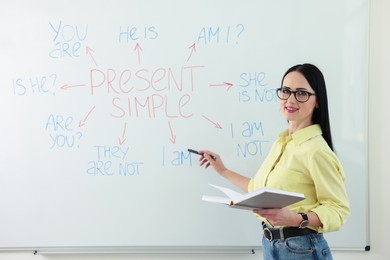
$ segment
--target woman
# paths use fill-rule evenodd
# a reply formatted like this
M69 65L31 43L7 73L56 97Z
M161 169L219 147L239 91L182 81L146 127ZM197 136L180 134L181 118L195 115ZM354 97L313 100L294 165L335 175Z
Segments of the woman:
M280 101L280 108L281 112L288 122L288 129L281 133L254 178L250 179L226 168L219 155L207 150L200 151L203 155L200 160L200 164L206 167L212 166L217 172L244 191L249 192L264 186L294 192L305 194L306 199L302 201L281 209L257 209L253 211L262 221L264 233L262 240L264 259L333 259L323 233L338 230L345 222L350 213L349 202L345 187L345 176L341 165L333 150L329 119L327 96L324 78L320 70L312 64L300 64L290 68L283 77L281 87L276 91Z

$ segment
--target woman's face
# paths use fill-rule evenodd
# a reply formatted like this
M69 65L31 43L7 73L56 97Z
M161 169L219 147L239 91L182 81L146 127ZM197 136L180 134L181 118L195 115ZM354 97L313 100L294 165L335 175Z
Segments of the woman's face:
M290 125L294 125L296 130L301 129L308 126L312 124L312 116L315 108L317 104L317 100L315 95L310 96L306 102L302 103L297 101L293 92L287 100L280 100L280 109L282 113L289 122ZM282 85L282 89L287 89L293 91L306 91L310 93L315 93L303 75L296 71L294 71L287 74L284 79Z

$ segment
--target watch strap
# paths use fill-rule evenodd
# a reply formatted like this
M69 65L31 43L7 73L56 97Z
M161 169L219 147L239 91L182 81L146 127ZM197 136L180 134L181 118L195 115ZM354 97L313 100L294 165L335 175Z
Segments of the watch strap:
M307 227L309 223L307 214L305 213L297 213L300 214L302 216L302 220L299 225L299 228L303 228Z

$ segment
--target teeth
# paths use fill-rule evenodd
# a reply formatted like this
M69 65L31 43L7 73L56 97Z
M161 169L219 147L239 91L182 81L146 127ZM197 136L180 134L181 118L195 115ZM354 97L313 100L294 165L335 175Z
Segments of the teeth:
M287 110L298 110L298 109L291 107L286 107Z

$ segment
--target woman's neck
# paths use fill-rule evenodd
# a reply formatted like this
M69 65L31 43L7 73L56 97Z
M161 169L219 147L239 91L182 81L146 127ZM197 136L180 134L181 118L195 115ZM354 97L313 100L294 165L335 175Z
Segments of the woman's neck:
M300 130L309 126L313 124L312 122L298 122L300 123L289 121L289 126L288 131L289 129L289 135L291 135Z

